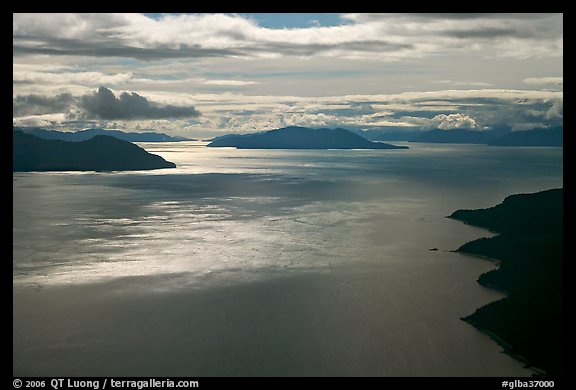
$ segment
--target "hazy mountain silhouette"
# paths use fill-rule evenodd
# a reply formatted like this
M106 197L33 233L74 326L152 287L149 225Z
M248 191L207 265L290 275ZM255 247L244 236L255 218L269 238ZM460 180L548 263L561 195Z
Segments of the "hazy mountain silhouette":
M262 134L266 132L264 131L259 131L261 132L257 132L246 134L227 134L219 136L209 139L204 140L204 141L209 142L225 139L233 137L247 137L252 136L258 134Z
M377 142L370 141L347 130L341 129L315 129L293 126L259 133L239 135L229 135L215 139L211 143L206 146L211 147L235 147L239 149L407 149L408 147L402 146L398 146Z
M428 131L422 132L411 140L413 142L444 143L456 143L479 144L487 144L493 140L494 136L488 132L462 129L445 130L435 129Z
M18 131L13 131L13 171L68 171L89 170L100 171L123 170L145 170L177 167L174 163L166 161L160 156L148 153L143 149L132 143L108 136L98 135L86 141L72 142L57 140L48 140Z
M515 131L501 126L490 130L481 131L466 129L459 129L447 130L435 129L426 131L414 130L399 130L393 127L392 131L378 130L362 130L354 131L358 134L370 140L377 141L404 141L411 142L444 143L481 144L500 146L563 146L563 126L547 129L536 129L524 131Z
M76 142L84 141L92 138L97 135L104 135L109 136L130 142L169 142L186 141L193 140L184 137L170 136L164 133L148 132L139 133L125 132L117 130L108 130L99 128L95 128L74 132L62 132L53 130L49 130L36 127L13 127L13 129L45 139L49 139Z
M508 353L525 361L530 365L544 370L551 375L561 375L563 366L562 351L564 342L562 329L563 321L563 189L555 189L531 194L510 195L500 204L492 208L477 210L458 210L449 217L477 226L487 228L500 235L490 238L484 238L472 241L460 247L457 251L501 260L499 268L481 275L478 281L481 285L507 292L508 297L485 305L464 320L493 337Z
M522 131L515 131L493 140L488 144L499 146L563 146L563 127L554 127L556 128L544 129L537 129Z
M403 129L401 130L351 130L355 133L369 140L374 141L411 141L423 132L420 130L413 130Z

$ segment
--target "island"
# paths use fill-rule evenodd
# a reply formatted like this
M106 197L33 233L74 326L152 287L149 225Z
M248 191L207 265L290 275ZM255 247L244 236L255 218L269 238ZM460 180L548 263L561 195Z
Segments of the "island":
M86 141L76 142L70 142L58 140L48 140L18 131L13 131L13 171L27 172L34 171L112 171L135 170L147 170L165 168L176 168L175 164L164 159L157 155L151 154L134 144L110 136L98 135Z
M489 335L504 348L505 352L522 361L538 375L562 376L563 358L563 305L563 189L554 189L531 194L521 194L509 196L499 205L487 209L473 210L458 210L448 217L476 226L485 228L499 235L467 242L456 251L497 260L499 267L480 276L478 281L481 285L504 292L507 296L500 300L487 304L463 319L481 331Z
M206 146L211 147L234 147L240 149L409 149L405 146L397 146L380 142L373 142L366 139L345 129L315 129L293 126L259 133L236 135L228 135L216 138Z
M111 130L99 128L95 128L72 132L65 132L45 129L37 127L13 127L13 131L20 131L24 133L29 134L45 139L52 139L75 142L86 141L98 135L106 135L126 141L131 142L169 142L194 141L194 139L176 136L171 136L163 133L153 132L125 132L118 130Z

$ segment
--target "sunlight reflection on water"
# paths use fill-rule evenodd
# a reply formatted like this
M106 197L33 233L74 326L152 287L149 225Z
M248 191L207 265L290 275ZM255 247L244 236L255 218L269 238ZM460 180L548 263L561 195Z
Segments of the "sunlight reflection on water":
M501 295L474 283L479 274L493 268L493 264L451 252L465 242L490 233L444 218L456 209L489 207L511 193L530 192L562 186L562 151L554 148L493 148L477 146L411 144L408 151L278 151L211 149L184 143L146 144L141 146L177 164L178 168L135 172L13 173L13 282L15 294L15 370L42 375L88 374L145 375L295 374L440 375L528 375L520 364L497 352L499 348L458 319ZM61 360L54 360L47 351L61 351ZM155 350L162 350L166 359L159 363ZM133 350L139 350L139 359L133 360ZM124 326L138 320L134 328ZM247 354L251 359L234 359Z
M490 188L473 187L473 193L465 186L452 183L453 172L445 168L462 170L461 165L443 161L444 177L434 182L427 182L427 177L433 174L434 164L418 164L417 158L437 158L437 153L463 153L452 147L411 149L412 159L397 168L411 173L402 178L390 174L386 163L398 165L397 159L407 157L380 151L243 151L190 146L185 143L168 144L144 144L148 149L176 162L180 168L173 170L103 173L41 173L15 174L14 189L14 282L41 284L85 283L109 278L162 273L188 273L194 277L231 269L255 270L262 269L287 271L302 267L325 270L329 264L383 261L405 257L421 257L426 246L436 247L438 238L420 219L427 216L437 229L456 224L442 218L456 208L489 205L492 199L516 191L514 185L531 186L509 180L502 187L501 179L473 177ZM469 227L457 226L463 234L447 240L445 250L451 250L480 233ZM459 193L442 195L445 186L457 186ZM539 180L561 184L561 178L556 174ZM472 146L466 153L483 155L487 151ZM494 163L488 156L482 165ZM541 161L547 162L544 149ZM552 185L538 183L537 188ZM404 248L404 255L394 248Z

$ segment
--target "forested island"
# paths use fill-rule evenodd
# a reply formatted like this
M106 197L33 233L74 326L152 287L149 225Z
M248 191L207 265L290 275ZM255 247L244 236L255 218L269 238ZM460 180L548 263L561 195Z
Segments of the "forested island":
M111 130L99 128L95 128L72 132L71 131L65 132L34 127L13 127L13 131L18 131L45 139L58 140L74 142L86 141L98 135L104 135L130 142L170 142L193 141L193 139L182 137L168 135L163 133L153 132L125 132L117 130Z
M135 144L109 136L98 135L88 140L79 142L70 142L59 140L48 140L18 131L13 131L13 171L82 171L86 170L97 171L146 170L165 168L175 168L175 164L164 159L160 156L149 153Z
M561 376L563 363L562 347L565 342L563 335L563 189L553 189L532 194L521 194L509 196L501 204L487 209L473 210L458 210L448 217L476 226L486 228L499 235L469 242L458 248L458 252L491 258L499 260L499 267L480 276L478 281L481 285L505 292L507 297L482 307L463 319L480 330L488 334L502 346L507 353L524 362L538 373L554 376Z
M405 146L398 146L380 142L372 142L356 134L344 129L314 129L295 126L258 133L235 135L227 135L216 138L206 146L211 147L235 147L239 149L409 149Z

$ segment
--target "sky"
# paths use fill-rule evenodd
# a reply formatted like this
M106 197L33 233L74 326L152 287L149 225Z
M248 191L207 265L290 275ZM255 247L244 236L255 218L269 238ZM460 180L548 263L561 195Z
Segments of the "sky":
M481 131L500 129L518 131L559 126L563 124L563 15L543 13L491 14L474 13L456 14L280 14L13 14L13 125L18 126L36 126L63 131L73 131L94 127L132 131L154 131L194 138L208 137L231 133L247 133L291 126L321 127L391 131L411 131L469 129Z

